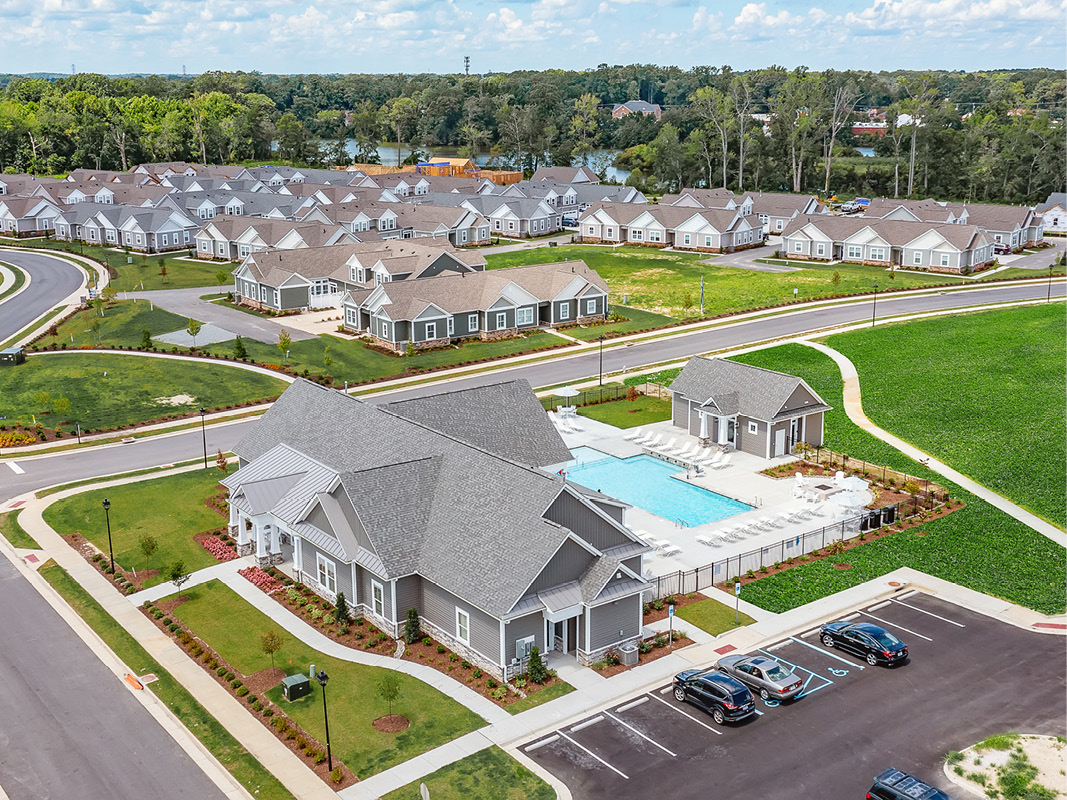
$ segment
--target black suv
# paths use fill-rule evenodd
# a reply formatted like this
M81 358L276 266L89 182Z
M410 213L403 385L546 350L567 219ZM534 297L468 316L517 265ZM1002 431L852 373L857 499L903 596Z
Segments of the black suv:
M681 702L690 702L709 712L717 724L739 721L755 714L754 698L749 689L737 680L713 668L705 670L687 670L676 675L673 684L673 692L675 699Z
M952 800L951 796L921 781L917 778L894 768L888 768L874 778L874 784L866 795L867 800Z
M882 663L889 665L902 662L908 658L908 650L905 644L894 636L880 627L867 622L851 623L840 621L824 624L820 631L820 639L826 648L839 647L862 657L872 666Z

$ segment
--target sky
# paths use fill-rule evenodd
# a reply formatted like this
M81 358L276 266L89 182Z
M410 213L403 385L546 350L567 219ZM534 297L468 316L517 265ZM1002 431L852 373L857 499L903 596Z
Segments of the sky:
M471 73L503 72L515 69L588 69L600 64L727 65L743 70L771 66L848 69L933 69L972 70L1037 67L1063 68L1067 62L1067 0L832 0L765 2L738 0L427 0L137 0L0 0L0 19L6 34L0 57L0 72L63 72L138 73L197 73L213 69L289 73L455 73L463 70L463 56L471 56Z

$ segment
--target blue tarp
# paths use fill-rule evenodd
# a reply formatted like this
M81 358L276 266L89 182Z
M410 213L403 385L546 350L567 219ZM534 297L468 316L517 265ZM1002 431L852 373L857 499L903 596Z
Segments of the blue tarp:
M868 206L871 201L869 198L858 197L853 201L859 205Z

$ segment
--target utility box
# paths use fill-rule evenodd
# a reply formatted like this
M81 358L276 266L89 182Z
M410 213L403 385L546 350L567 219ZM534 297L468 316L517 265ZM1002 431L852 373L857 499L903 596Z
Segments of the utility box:
M637 645L633 644L628 644L619 648L620 661L622 665L631 667L637 665L639 661L639 651Z
M302 674L285 677L282 681L283 696L289 701L293 701L310 694L311 690L310 682L307 676Z
M20 347L18 348L13 347L0 350L0 366L12 366L24 363L26 359L25 353L25 349Z

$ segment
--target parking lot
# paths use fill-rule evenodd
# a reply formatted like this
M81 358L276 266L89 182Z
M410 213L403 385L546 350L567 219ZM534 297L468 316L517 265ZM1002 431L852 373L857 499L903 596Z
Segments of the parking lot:
M1011 730L1058 735L1067 734L1064 659L1067 642L1063 637L1029 632L920 593L906 592L889 600L859 608L845 618L878 624L907 642L911 659L897 668L870 667L858 657L821 646L817 626L770 644L760 651L790 665L805 682L803 693L792 703L756 700L758 714L738 724L719 726L699 707L675 701L668 685L622 701L603 711L521 745L520 750L564 781L576 798L728 798L741 797L843 800L863 798L873 775L888 766L900 767L952 792L940 769L945 752L961 749L993 733Z

